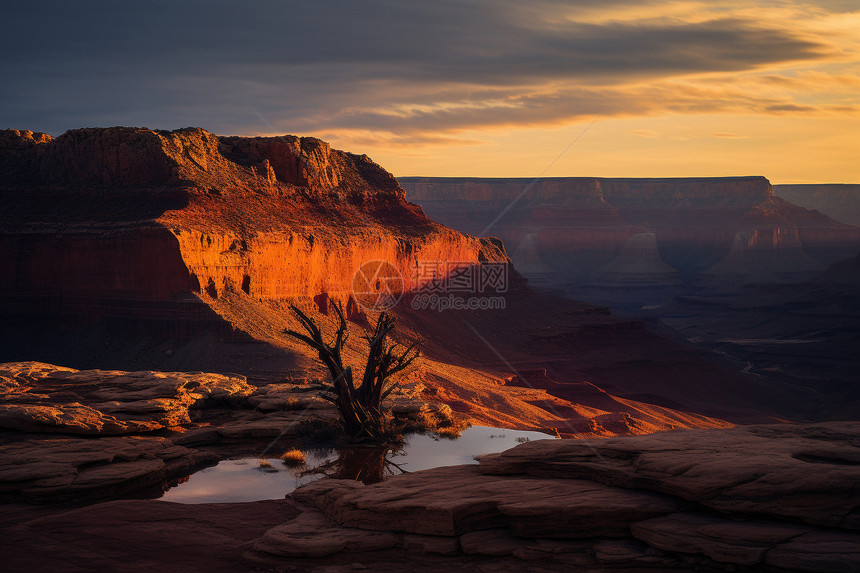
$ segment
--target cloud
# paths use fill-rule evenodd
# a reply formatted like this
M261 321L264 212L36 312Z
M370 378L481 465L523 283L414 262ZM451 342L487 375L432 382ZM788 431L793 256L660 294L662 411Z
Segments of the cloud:
M637 117L671 113L691 114L704 113L745 113L754 115L795 113L827 115L836 111L827 106L799 105L780 95L760 94L748 87L756 81L742 81L736 86L719 83L714 84L667 80L668 81L593 87L561 86L549 91L530 93L515 93L479 102L464 100L461 105L450 101L438 106L391 107L384 105L367 108L350 108L326 120L344 129L375 130L397 136L426 132L451 133L495 127L499 128L549 126L597 117ZM635 133L641 137L652 134Z
M786 75L781 69L802 62L809 66L852 57L812 24L830 21L835 2L812 6L763 3L752 11L746 2L715 7L693 2L572 1L523 3L512 0L441 0L430 4L390 0L317 2L192 0L181 2L156 0L142 4L113 1L17 3L3 10L9 24L0 39L0 125L54 132L85 125L133 124L167 128L197 125L222 133L293 132L310 134L345 133L370 145L442 145L477 142L464 131L558 124L596 116L644 116L662 113L742 112L755 113L828 113L828 101L802 101L794 95L828 79L813 75ZM852 88L856 75L820 73L843 81L842 91ZM848 96L833 104L849 109L855 102ZM810 14L806 21L796 19L798 13Z
M773 105L769 105L765 107L765 111L772 112L798 112L803 113L816 111L814 110L817 109L812 106L792 104L777 104Z

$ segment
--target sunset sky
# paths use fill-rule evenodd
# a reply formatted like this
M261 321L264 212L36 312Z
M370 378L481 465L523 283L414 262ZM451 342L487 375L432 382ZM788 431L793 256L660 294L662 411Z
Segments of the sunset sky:
M0 128L32 129L56 135L75 127L125 125L167 129L198 125L218 134L269 135L286 133L319 137L342 149L367 154L396 175L469 176L681 176L766 175L773 183L860 182L860 4L855 0L724 2L589 0L565 2L486 0L416 2L402 1L165 1L115 2L20 2L4 6L4 31L0 39Z

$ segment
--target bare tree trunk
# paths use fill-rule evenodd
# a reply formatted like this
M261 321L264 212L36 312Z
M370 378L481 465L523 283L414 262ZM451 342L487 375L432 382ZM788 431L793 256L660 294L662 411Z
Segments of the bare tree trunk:
M351 366L343 367L342 352L348 336L347 324L341 306L339 303L333 305L339 324L332 343L328 345L324 340L321 330L314 320L293 305L291 307L307 334L285 329L285 333L304 342L317 351L321 362L326 365L332 378L334 396L322 395L333 402L340 412L343 429L352 441L383 441L385 433L381 407L382 400L396 387L395 382L385 386L392 375L408 367L418 356L417 343L398 351L398 344L388 344L387 340L395 325L395 318L383 312L377 320L373 334L365 337L368 342L369 350L361 385L355 388Z

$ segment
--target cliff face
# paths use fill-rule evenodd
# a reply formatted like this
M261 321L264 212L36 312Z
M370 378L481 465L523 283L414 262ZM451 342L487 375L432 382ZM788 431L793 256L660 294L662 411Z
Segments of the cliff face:
M72 130L55 139L46 134L15 130L0 131L2 188L51 188L75 186L106 188L144 187L183 183L196 187L214 186L277 191L280 184L290 187L302 187L311 192L350 192L357 196L372 190L375 198L403 198L403 192L393 177L369 158L331 149L330 145L316 138L289 136L245 138L216 136L198 128L189 128L168 132L139 128L116 127Z
M284 328L299 328L288 304L299 304L330 332L329 300L345 301L351 335L344 360L360 365L368 319L352 295L354 274L365 261L386 260L402 275L402 284L387 284L400 294L428 280L415 272L422 262L452 262L478 270L491 263L504 265L508 278L505 309L448 311L410 306L408 299L393 310L400 319L402 343L420 340L426 353L403 378L417 394L444 402L475 423L598 435L633 434L683 427L724 427L730 421L761 421L772 411L795 408L787 399L774 407L773 388L754 378L722 369L651 334L640 324L620 320L591 305L534 294L524 287L498 239L478 239L430 221L389 173L366 157L335 150L317 139L287 136L270 138L219 137L197 128L167 132L128 128L73 130L57 138L17 130L0 132L0 317L8 327L0 331L0 360L44 360L79 368L239 371L257 384L323 375L314 353L284 333ZM530 238L532 259L550 244L558 252L579 248L585 255L617 255L607 242L623 247L631 235L645 233L642 222L628 217L629 208L612 204L598 180L583 180L580 194L569 195L564 181L554 182L529 211L511 210L511 220L529 223L503 227ZM662 247L656 252L651 238L643 245L634 242L612 270L639 273L635 252L648 252L651 259L643 270L663 281L674 276ZM503 193L491 186L478 187L487 199L473 225L482 227L516 186L506 185ZM517 371L544 367L547 389L504 383ZM531 230L529 218L554 222L546 229ZM453 205L464 201L452 194Z
M791 185L775 185L774 189L777 196L797 205L816 210L838 221L860 227L860 184L793 184Z
M763 177L647 179L559 178L540 179L404 178L400 180L410 199L421 205L430 217L468 233L500 235L513 254L526 235L536 246L541 263L555 271L560 285L607 284L607 272L602 272L618 258L631 237L651 233L655 237L660 258L688 284L713 276L702 271L730 269L738 281L754 280L764 274L782 281L823 269L825 265L849 256L860 249L860 230L774 196L770 183ZM621 283L629 287L635 283L628 272ZM652 282L648 276L642 286Z
M73 130L55 139L43 134L10 130L0 133L0 194L4 204L0 242L0 291L6 312L46 311L85 315L133 313L133 307L146 301L193 307L201 299L240 291L262 300L307 299L322 294L347 301L354 272L367 260L388 260L402 271L406 288L411 288L416 260L506 261L498 245L470 238L429 221L418 208L407 203L402 189L391 175L367 158L335 150L321 140L288 136L268 138L219 137L198 128L167 132L130 128Z

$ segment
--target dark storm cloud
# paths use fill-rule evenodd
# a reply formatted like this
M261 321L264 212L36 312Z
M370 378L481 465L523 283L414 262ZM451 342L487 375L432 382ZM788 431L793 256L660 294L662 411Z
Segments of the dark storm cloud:
M23 3L3 9L7 26L0 38L0 127L34 128L54 133L82 125L122 123L172 128L192 124L223 132L270 131L267 121L276 129L313 131L338 128L427 129L508 122L512 116L527 121L547 121L572 114L562 94L532 96L533 87L551 82L581 86L567 89L572 98L607 114L627 112L630 104L587 89L588 84L613 85L636 79L661 79L687 73L748 70L764 64L821 57L826 47L780 28L730 16L694 23L668 19L625 22L582 23L565 17L569 10L593 5L604 9L611 4L604 1L523 3L504 0L445 1L428 3L385 1L256 2L188 1L164 2L55 2ZM395 104L430 105L442 101L478 102L455 110L429 110L389 115L370 110ZM508 105L516 113L498 113Z

